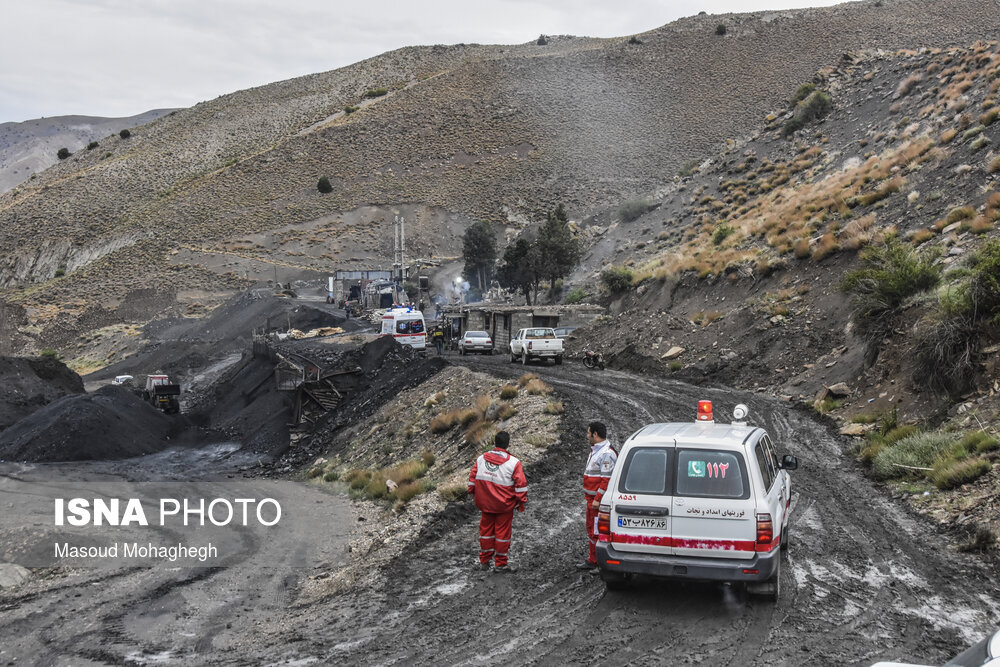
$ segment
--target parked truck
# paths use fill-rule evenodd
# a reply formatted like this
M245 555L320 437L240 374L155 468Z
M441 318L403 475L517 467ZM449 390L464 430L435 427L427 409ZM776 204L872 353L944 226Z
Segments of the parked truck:
M170 414L180 412L179 398L181 391L180 385L172 383L167 375L161 374L147 375L145 386L141 393L142 399L164 412Z
M562 364L563 354L563 340L557 337L553 328L526 328L518 331L516 335L510 340L510 362L514 363L519 360L524 366L532 359L546 360L553 359L556 365Z

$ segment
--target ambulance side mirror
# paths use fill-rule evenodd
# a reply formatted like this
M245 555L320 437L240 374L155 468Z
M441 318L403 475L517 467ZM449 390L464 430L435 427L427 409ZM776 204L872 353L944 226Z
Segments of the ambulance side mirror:
M781 462L780 468L786 470L796 470L798 466L797 457L790 455L784 455Z

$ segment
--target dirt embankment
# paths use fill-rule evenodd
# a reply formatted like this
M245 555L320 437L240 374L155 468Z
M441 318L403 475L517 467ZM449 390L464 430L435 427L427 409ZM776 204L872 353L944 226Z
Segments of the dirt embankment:
M0 357L0 385L3 389L0 399L0 432L24 417L57 399L70 394L79 394L84 392L83 380L75 373L58 360L49 358Z

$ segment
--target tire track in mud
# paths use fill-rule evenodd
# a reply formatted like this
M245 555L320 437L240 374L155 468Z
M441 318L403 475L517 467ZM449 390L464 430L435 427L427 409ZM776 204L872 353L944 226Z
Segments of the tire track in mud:
M757 395L611 371L588 371L568 363L560 367L529 367L554 387L566 406L567 433L529 473L528 511L515 517L511 557L521 570L510 576L472 572L477 550L477 512L470 501L446 511L386 572L386 584L374 603L371 590L350 591L339 598L353 613L327 629L347 637L360 625L365 637L330 651L306 653L322 660L363 660L370 664L400 664L432 659L439 664L611 664L814 665L869 664L877 659L898 658L941 663L1000 621L996 605L968 590L971 582L986 592L998 590L996 576L978 562L957 552L940 530L894 503L862 476L857 466L842 454L841 442L826 425L784 403ZM607 593L598 577L577 573L572 566L584 556L583 509L580 476L586 454L585 425L593 419L603 420L617 443L648 422L693 420L698 399L712 399L722 421L738 401L750 406L751 422L767 427L783 451L798 456L801 469L793 474L792 546L782 564L782 599L775 605L747 596L741 587L714 583L682 583L642 579L625 591ZM488 357L460 363L503 378L518 378L526 369ZM516 455L518 435L513 433L512 452ZM420 638L399 643L393 637Z

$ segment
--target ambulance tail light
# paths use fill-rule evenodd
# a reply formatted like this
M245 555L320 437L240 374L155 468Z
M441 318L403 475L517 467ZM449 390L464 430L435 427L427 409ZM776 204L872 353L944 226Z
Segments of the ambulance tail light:
M773 523L770 513L759 513L756 515L757 521L756 539L755 552L766 552L771 550L773 539Z
M598 536L605 536L610 537L611 533L610 526L610 505L604 505L602 504L599 509L597 520L597 528Z
M529 341L528 344L527 348L530 350L531 350L533 345L532 341Z
M712 402L709 400L700 400L698 404L698 408L697 421L713 421L713 413Z

